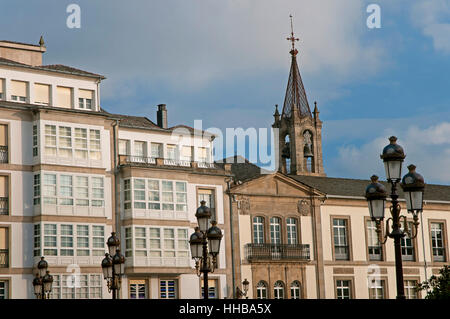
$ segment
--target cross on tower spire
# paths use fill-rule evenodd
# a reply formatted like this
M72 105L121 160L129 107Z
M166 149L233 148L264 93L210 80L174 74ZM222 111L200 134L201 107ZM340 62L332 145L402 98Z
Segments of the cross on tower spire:
M292 55L295 55L299 52L295 49L295 41L299 41L299 38L295 38L294 34L293 25L293 17L294 16L290 15L291 29L291 36L286 39L291 42L292 46L292 50L290 51Z

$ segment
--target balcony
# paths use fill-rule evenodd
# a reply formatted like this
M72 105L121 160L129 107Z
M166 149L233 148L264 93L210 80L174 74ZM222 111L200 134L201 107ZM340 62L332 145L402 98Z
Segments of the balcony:
M9 213L9 198L7 197L0 197L0 215L8 215Z
M8 146L2 145L0 147L0 163L8 163Z
M119 165L128 165L150 167L166 166L177 167L191 168L214 169L218 169L214 163L200 162L196 162L188 160L177 159L159 158L139 156L129 155L119 155Z
M310 261L310 248L308 244L247 244L245 247L245 256L247 260L251 262L256 261Z
M0 268L8 268L9 266L9 250L7 249L0 249Z

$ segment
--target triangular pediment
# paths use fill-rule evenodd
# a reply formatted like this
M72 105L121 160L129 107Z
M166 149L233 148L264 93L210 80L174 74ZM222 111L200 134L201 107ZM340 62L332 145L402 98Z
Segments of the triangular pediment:
M308 197L314 195L320 196L325 194L307 185L293 179L287 175L279 172L269 174L265 174L236 186L232 187L232 193L238 193L244 195L270 196L289 197Z

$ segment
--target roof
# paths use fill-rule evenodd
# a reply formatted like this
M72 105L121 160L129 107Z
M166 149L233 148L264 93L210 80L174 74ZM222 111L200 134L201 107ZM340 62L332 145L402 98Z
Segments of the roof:
M332 196L355 197L359 197L364 198L366 186L372 182L367 180L344 178L298 175L286 175L295 180L311 187L321 192ZM244 182L260 177L262 175L260 167L239 156L235 156L234 158L241 158L240 162L231 160L232 164L231 169L233 174L237 180ZM446 185L426 184L424 195L424 200L437 201L446 201L450 202L450 186ZM403 193L401 187L398 187L398 193L401 199L403 197ZM390 189L387 182L381 182L388 189Z
M35 45L37 44L33 44L27 43L14 41L4 40L0 40L0 42L10 43L15 44L24 45L31 46L40 47L40 45L39 44Z
M26 68L35 70L55 72L74 75L92 77L96 78L105 79L105 76L89 72L68 66L60 64L48 65L37 66L33 66L0 57L0 64Z
M105 79L105 77L101 75L89 72L75 68L68 66L67 66L60 64L55 64L53 65L44 65L37 67L37 68L49 70L54 71L79 75L96 77L100 78Z
M185 125L178 125L164 129L162 128L146 117L117 114L110 113L102 109L100 110L111 118L120 120L119 126L127 128L149 129L154 130L165 131L170 133L177 129L182 128L188 129L191 133L196 131L199 132L205 136L215 136L205 131L197 130L189 126Z
M315 188L329 195L341 196L364 197L366 186L372 182L368 180L327 177L293 175L288 175L292 178ZM424 200L445 201L450 201L450 186L433 184L426 184L424 195ZM399 198L403 198L403 192L400 186L398 189ZM390 187L387 182L381 182L389 191Z

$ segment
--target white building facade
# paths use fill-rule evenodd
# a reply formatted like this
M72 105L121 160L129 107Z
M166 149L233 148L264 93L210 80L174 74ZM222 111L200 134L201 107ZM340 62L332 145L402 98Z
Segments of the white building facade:
M44 44L34 45L0 41L0 298L35 298L32 285L36 263L44 256L54 280L51 298L111 298L102 275L101 262L107 249L105 243L113 230L121 237L122 250L127 259L121 294L122 298L201 298L200 281L191 262L188 240L196 223L195 213L200 198L209 200L225 238L219 258L219 268L212 277L215 290L210 293L218 298L227 297L230 292L226 267L227 243L226 208L223 199L225 178L230 174L212 164L212 136L203 135L186 126L167 127L167 111L164 105L158 106L158 125L145 118L110 114L100 108L100 86L103 76L61 65L42 65L42 55L46 50Z

